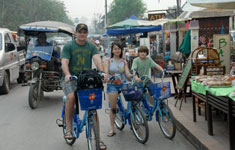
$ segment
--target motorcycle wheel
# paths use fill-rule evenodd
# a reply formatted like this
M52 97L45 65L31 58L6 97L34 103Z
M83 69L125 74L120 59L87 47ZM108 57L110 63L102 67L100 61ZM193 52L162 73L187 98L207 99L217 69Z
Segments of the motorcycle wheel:
M38 92L39 84L37 83L35 84L31 84L30 86L29 93L28 97L29 105L31 108L32 109L34 109L38 107L39 103L40 100L42 95L43 95L41 91L41 93L39 96Z

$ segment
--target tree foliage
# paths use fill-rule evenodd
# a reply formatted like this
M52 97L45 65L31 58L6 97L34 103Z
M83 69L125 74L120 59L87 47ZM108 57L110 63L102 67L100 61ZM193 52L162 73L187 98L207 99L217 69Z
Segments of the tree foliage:
M143 0L115 0L111 3L110 10L108 13L108 24L110 25L123 20L127 17L129 17L133 14L138 17L140 18L143 17L144 14L146 10L146 4L141 1Z
M65 7L63 2L62 2L58 0L0 0L0 27L4 27L8 28L12 30L17 30L18 26L22 25L23 24L38 21L44 21L48 20L64 22L72 25L73 23L69 17L67 16Z

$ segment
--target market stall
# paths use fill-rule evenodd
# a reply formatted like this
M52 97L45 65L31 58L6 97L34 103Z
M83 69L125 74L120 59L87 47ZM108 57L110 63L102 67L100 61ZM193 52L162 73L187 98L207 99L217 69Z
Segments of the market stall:
M233 85L232 87L232 82L235 78L235 77L227 75L220 75L208 76L204 75L202 76L196 76L192 77L191 82L193 101L193 121L196 122L196 97L200 99L200 101L202 101L206 103L206 108L205 112L207 117L208 123L208 133L209 135L213 135L212 115L212 111L211 107L215 108L219 110L228 115L229 131L230 149L233 150L235 149L234 140L235 135L234 131L234 127L235 113L235 88ZM198 112L200 112L200 109L198 109Z
M212 107L217 109L221 111L226 114L227 114L228 118L228 122L229 140L230 150L235 150L235 127L234 129L235 123L235 101L234 99L222 96L216 96L215 93L210 93L212 92L216 92L212 90L211 91L206 93L207 97L207 103L208 111L207 109L208 119L208 133L209 135L213 135L213 130L212 113Z

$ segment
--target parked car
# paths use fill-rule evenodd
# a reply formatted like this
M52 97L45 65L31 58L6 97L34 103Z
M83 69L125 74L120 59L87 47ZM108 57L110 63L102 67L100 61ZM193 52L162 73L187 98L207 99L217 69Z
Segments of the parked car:
M10 83L17 79L18 83L22 83L24 79L24 74L25 54L25 50L19 47L18 47L13 38L10 30L5 28L0 28L0 92L1 94L5 94L9 93L10 89Z

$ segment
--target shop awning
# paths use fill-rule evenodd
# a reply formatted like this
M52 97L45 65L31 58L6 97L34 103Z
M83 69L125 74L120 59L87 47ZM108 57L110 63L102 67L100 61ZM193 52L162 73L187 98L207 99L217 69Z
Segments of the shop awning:
M145 20L129 19L122 21L114 24L107 27L108 29L115 28L127 28L136 27L151 26L153 25L151 21Z
M200 7L211 8L226 9L235 9L235 1L233 0L187 0L187 3L188 1L191 5Z
M160 25L156 26L142 27L133 27L125 29L125 28L109 29L107 29L107 34L112 36L121 35L133 34L140 33L149 32L160 31L162 28L162 26Z

